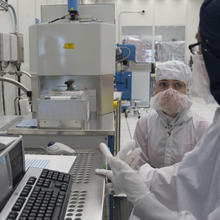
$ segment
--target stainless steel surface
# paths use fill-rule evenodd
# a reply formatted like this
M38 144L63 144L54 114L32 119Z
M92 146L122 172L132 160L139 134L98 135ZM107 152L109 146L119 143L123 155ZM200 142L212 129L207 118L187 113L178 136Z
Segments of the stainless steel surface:
M46 120L38 120L38 126L41 128L68 128L79 129L83 129L85 125L85 120L70 120L66 121L60 120L48 120L44 119Z
M9 127L13 125L18 121L20 121L19 117L14 115L9 115L7 116L0 116L0 134L4 134L7 133L8 126Z
M33 93L32 100L32 104L33 112L37 114L37 99L49 95L53 91L61 90L65 91L66 87L64 83L68 80L73 80L77 90L88 91L88 97L90 108L90 117L92 112L98 115L106 114L112 112L113 112L113 76L112 74L100 76L72 76L68 75L50 76L39 76L35 74L32 77L32 89Z
M48 126L61 128L66 126L66 117L63 121L61 117L68 116L62 110L43 105L44 112L41 111L40 104L37 100L41 99L55 91L66 91L66 81L74 81L74 85L77 90L87 91L89 93L88 98L89 106L91 106L89 114L98 116L113 112L113 76L115 69L115 51L114 47L115 41L115 24L100 22L86 22L64 20L51 24L45 23L43 24L33 25L29 28L30 44L30 72L33 74L31 79L33 96L32 97L32 108L37 117L40 121L39 126L48 127ZM77 108L71 106L71 113L68 120L80 120L87 121L80 114L78 119L75 113ZM41 115L46 112L50 112L43 119ZM55 119L50 120L52 115L58 115ZM86 130L86 124L83 130ZM55 101L59 104L59 101Z
M37 113L38 125L39 127L52 128L83 128L84 124L88 121L89 117L89 102L87 98L71 98L67 96L56 96L57 98L50 99L46 98L38 99L38 109ZM64 97L61 100L60 97Z
M80 76L103 75L114 74L115 68L115 47L114 49L115 41L115 25L101 22L89 22L67 21L62 21L51 24L45 23L30 26L29 30L30 46L30 72L39 74L37 76L45 76L76 75Z
M102 168L105 162L101 153L97 150L85 149L84 151L80 151L80 149L78 154L77 152L77 157L72 168L70 172L72 175L73 184L72 187L71 195L67 209L66 218L69 218L73 220L78 217L82 220L89 220L93 219L98 220L102 220L103 213L104 199L104 195L105 185L104 178L95 175L95 168Z
M115 138L116 136L115 145L115 156L120 150L120 138L121 122L121 100L117 100L117 106L115 110Z
M82 136L89 135L93 136L108 135L114 135L115 131L114 126L114 117L113 113L111 113L98 117L97 119L93 119L88 121L85 126L85 129L60 129L56 128L52 129L36 128L17 128L16 125L17 124L25 118L26 117L18 116L16 119L16 123L8 125L8 124L5 125L4 130L7 130L7 133L13 135L17 134L26 135L57 135L61 136L78 135L84 135Z
M104 178L95 175L95 168L103 168L105 161L99 150L97 148L93 149L89 148L81 148L79 149L75 149L77 153L76 154L77 157L70 171L70 173L72 176L73 183L70 197L66 213L66 219L70 220L74 220L78 218L81 220L102 220L103 218L104 197L105 183ZM26 153L41 153L43 152L37 151L26 151Z
M102 220L104 203L104 197L105 183L104 178L95 175L95 168L102 168L105 163L104 159L100 152L96 149L90 150L92 149L76 149L78 153L76 155L77 157L70 171L72 178L73 183L69 200L67 208L66 215L65 219L74 220L78 218L81 220L92 220L90 219L98 220ZM15 193L11 198L12 201L15 196L16 192L20 192L22 187L20 184ZM7 210L11 210L13 204L9 202L9 205ZM35 169L35 174L41 174L36 172L41 171L41 170ZM8 215L4 215L5 212L0 216L5 217ZM25 182L29 179L26 177Z

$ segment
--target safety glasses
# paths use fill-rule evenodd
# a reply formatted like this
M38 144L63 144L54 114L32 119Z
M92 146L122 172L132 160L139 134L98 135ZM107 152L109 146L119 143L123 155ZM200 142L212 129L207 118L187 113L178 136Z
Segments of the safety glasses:
M198 43L190 44L188 47L191 53L195 55L197 52L198 54L199 48L199 47L201 44L201 42L196 42Z

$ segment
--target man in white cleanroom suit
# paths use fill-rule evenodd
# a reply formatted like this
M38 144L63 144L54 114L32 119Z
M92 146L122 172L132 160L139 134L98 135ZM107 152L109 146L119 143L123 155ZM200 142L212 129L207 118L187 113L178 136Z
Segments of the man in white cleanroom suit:
M130 201L134 204L133 214L140 220L220 220L220 108L218 107L212 124L205 135L199 141L193 151L186 153L182 161L175 166L154 169L147 164L141 167L139 172L135 171L127 164L121 160L112 156L104 144L100 144L100 148L107 160L112 170L96 170L97 174L106 176L113 182L115 191L125 193ZM200 60L203 55L205 64L201 69L204 75L208 76L210 89L204 88L204 90L210 91L219 105L220 103L220 16L220 0L205 0L201 8L200 15L200 29L202 54L197 56Z
M130 143L118 153L118 157L128 163L132 168L137 168L146 163L148 163L153 167L158 168L171 165L181 161L185 153L192 150L205 132L206 132L209 126L209 122L190 110L192 102L189 98L189 92L191 80L191 71L188 66L181 62L175 61L169 61L157 65L156 72L156 94L152 99L152 107L155 109L144 115L138 120L134 135L135 144ZM137 152L137 148L141 149L139 157L134 154L134 160L130 160L133 151ZM132 147L131 151L128 150Z

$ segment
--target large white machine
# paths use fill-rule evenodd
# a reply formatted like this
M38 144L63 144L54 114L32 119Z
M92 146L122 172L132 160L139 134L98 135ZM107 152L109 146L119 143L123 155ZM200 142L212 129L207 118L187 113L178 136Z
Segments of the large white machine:
M103 212L105 181L94 174L94 169L102 167L105 162L103 157L98 149L99 143L102 142L107 143L113 153L115 140L115 133L113 107L113 77L115 70L115 25L98 21L93 19L84 20L78 19L74 20L68 19L64 19L50 23L37 24L30 27L29 31L30 53L30 68L32 84L32 109L33 113L32 117L28 116L16 116L8 118L0 118L0 133L7 135L22 135L24 148L26 152L35 153L48 153L47 146L52 142L65 144L74 149L74 153L77 157L70 172L73 177L73 181L71 197L68 204L66 218L79 218L83 220L90 219L103 220ZM75 193L81 191L85 193L85 203L79 211L71 208ZM70 15L77 16L76 12L72 13L70 8ZM36 125L36 118L39 123Z
M115 57L115 34L114 25L106 23L90 21L85 22L66 20L60 22L44 24L31 25L29 34L30 40L30 69L32 76L32 88L33 94L32 98L33 104L33 112L36 116L38 120L38 126L51 128L55 127L66 128L84 128L86 123L89 119L93 119L113 111L113 76L115 69L114 61Z

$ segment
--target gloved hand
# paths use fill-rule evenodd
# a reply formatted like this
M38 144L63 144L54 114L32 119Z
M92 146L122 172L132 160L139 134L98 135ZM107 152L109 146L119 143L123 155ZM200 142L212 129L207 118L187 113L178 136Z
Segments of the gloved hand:
M112 170L96 169L96 174L105 176L111 180L114 186L114 189L116 193L125 193L127 196L129 201L133 203L148 193L149 193L149 191L142 178L138 172L134 170L126 163L120 159L116 157L113 157L108 148L104 143L100 143L100 149L103 154L107 160L108 164Z
M133 140L131 141L117 153L116 157L119 158L128 164L129 166L134 167L139 159L139 157L142 151L140 147L135 147L135 141Z

